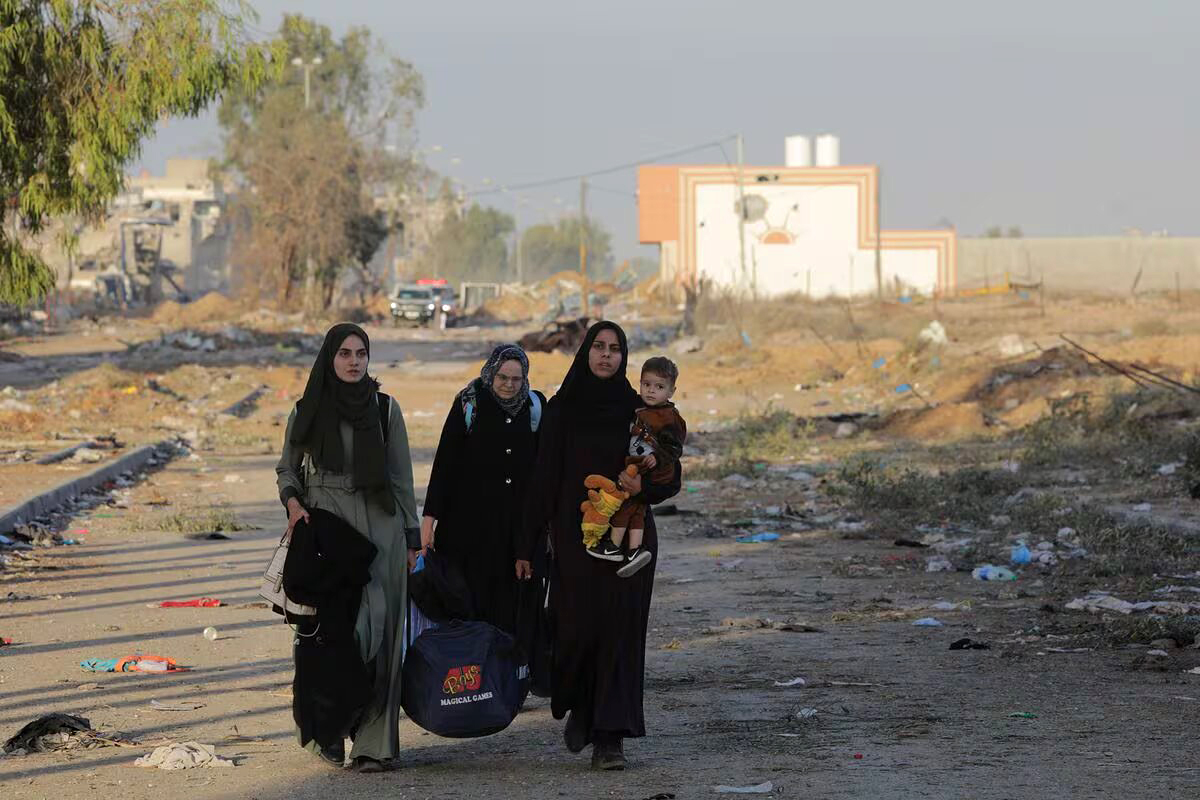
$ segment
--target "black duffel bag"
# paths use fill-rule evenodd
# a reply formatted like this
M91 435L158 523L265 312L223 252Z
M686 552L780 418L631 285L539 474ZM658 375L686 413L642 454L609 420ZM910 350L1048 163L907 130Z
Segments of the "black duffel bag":
M405 657L402 680L402 705L407 716L424 730L447 738L469 738L489 735L505 729L516 716L528 692L528 668L522 650L513 637L487 623L455 621L422 633L410 646Z

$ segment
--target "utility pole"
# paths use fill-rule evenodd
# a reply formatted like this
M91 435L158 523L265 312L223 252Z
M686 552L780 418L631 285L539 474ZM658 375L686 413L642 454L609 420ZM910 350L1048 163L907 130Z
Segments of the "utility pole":
M876 175L876 231L875 254L875 269L877 288L877 301L882 304L883 300L882 261L881 252L882 244L881 189L881 169L877 164Z
M580 271L582 279L581 288L582 316L587 317L589 312L587 261L587 226L586 203L587 181L586 177L581 178L580 193Z
M736 147L737 169L736 175L738 196L738 215L739 261L742 279L747 280L747 274L745 256L745 229L746 212L743 175L744 169L744 149L743 136L739 133L736 138ZM756 287L751 284L752 292L756 292Z

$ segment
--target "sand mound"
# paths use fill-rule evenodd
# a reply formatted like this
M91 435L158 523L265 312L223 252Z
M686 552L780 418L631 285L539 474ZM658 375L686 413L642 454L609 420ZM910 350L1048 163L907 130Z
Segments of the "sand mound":
M960 439L985 435L989 432L978 402L947 404L927 409L897 411L891 418L884 429L886 433L903 438L949 440Z
M172 301L165 301L156 308L151 318L154 322L173 327L190 326L210 322L232 319L240 313L235 303L218 292L211 292L191 303L183 304Z

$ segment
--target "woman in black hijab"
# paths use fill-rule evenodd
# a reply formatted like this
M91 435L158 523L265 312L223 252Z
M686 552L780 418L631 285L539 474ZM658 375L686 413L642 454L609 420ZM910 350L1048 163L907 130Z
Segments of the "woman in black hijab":
M559 391L548 403L526 510L523 559L532 559L541 533L548 527L553 559L550 601L555 620L552 712L557 719L568 716L564 737L568 749L576 753L593 743L592 767L599 769L624 769L623 739L645 736L643 709L645 642L656 560L630 579L620 579L610 565L588 556L582 542L580 504L587 498L583 480L590 474L615 476L622 472L632 417L641 400L626 378L628 347L624 331L612 322L601 322L590 328ZM680 491L680 472L671 485L642 485L640 476L621 475L622 488L654 505ZM651 552L658 552L653 514L647 510L644 541Z
M432 548L458 566L470 589L475 618L486 621L507 632L515 634L519 579L528 576L514 572L524 500L536 452L539 425L545 403L544 395L530 389L528 355L515 343L496 346L482 368L480 374L455 396L445 422L435 456L423 510L421 540L423 548Z
M371 343L364 329L342 322L329 330L312 368L304 393L289 417L283 450L276 468L280 499L288 511L289 531L315 507L330 511L369 540L378 551L370 567L371 580L363 589L353 636L372 680L371 700L350 734L354 744L350 754L356 769L367 772L381 771L383 762L398 756L401 672L409 563L420 543L408 439L401 410L393 399L378 391L379 383L367 373ZM340 767L346 756L339 732L335 744L301 740L301 745Z

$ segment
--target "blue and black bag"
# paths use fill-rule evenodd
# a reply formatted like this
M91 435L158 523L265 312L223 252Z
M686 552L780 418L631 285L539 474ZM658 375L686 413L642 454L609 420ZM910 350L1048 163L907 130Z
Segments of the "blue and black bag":
M489 735L505 729L515 717L524 702L529 686L529 671L523 651L512 636L487 623L479 621L453 621L422 633L412 642L406 654L402 679L402 705L407 716L425 731L448 738L471 738Z

